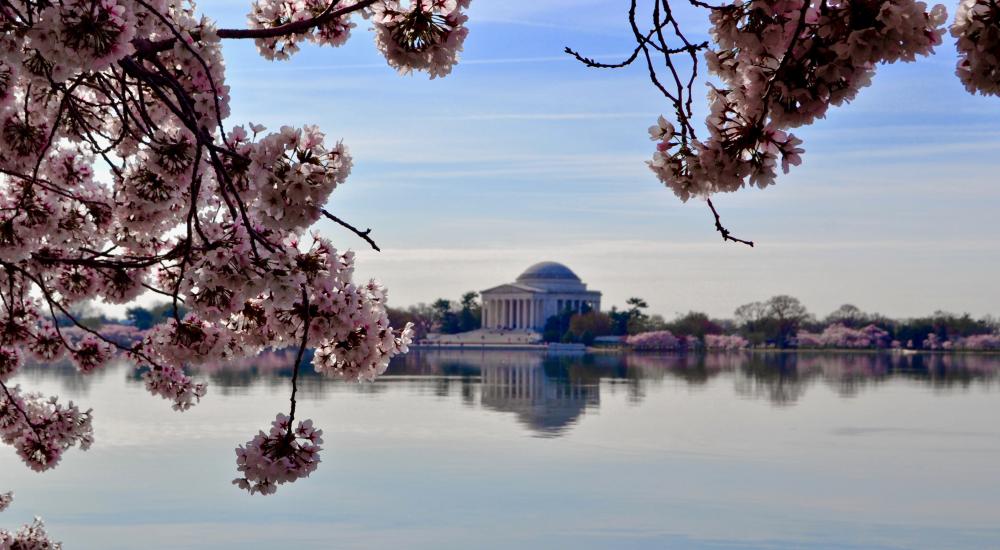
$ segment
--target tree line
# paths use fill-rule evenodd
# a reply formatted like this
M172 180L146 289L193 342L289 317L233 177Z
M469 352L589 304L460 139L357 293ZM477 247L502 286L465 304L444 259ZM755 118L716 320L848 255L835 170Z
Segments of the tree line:
M974 336L996 334L1000 328L999 320L989 316L977 319L968 314L955 314L941 311L925 316L903 319L895 319L876 313L869 313L852 304L845 304L823 317L814 316L796 297L779 294L766 300L746 303L735 309L732 318L715 318L703 312L689 311L667 321L662 315L649 313L649 304L640 297L629 298L623 307L614 306L607 313L586 308L581 312L566 311L548 318L543 328L543 340L550 342L577 342L592 346L597 338L611 336L623 337L666 330L679 339L692 337L702 341L708 335L739 335L754 347L794 348L799 346L799 335L820 333L832 327L860 330L866 327L876 327L886 335L886 344L898 341L898 347L917 349L936 349L934 342L956 341ZM482 310L478 292L468 291L458 299L440 298L430 303L421 303L404 308L389 308L388 313L394 327L413 322L416 340L422 339L431 333L454 334L481 328ZM141 330L146 330L174 316L171 304L165 303L147 307L134 307L127 310L125 322ZM100 316L91 319L111 323L110 319Z

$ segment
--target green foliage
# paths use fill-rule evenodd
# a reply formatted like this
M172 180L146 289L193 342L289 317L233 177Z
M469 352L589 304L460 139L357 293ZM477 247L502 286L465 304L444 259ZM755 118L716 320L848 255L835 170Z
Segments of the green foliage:
M549 317L546 321L543 332L543 339L547 342L557 342L562 341L568 335L572 338L570 331L570 326L571 320L575 313L567 309L559 314Z
M643 310L647 309L648 305L646 301L637 297L631 297L626 302L628 309L620 311L615 307L612 308L609 314L612 320L612 334L619 335L635 334L650 330L650 318Z
M444 298L439 298L429 305L423 303L404 309L398 309L388 308L389 316L393 326L403 326L408 322L414 323L415 339L424 339L428 333L433 332L452 334L475 330L481 327L482 308L476 292L465 292L457 303Z
M568 331L572 333L576 338L582 340L584 335L589 333L592 341L595 336L611 335L613 330L613 320L609 315L601 312L591 311L586 313L574 315L569 319Z
M811 321L812 317L798 299L787 295L777 295L764 302L752 302L738 307L734 313L741 334L754 345L769 345L783 348L789 346L794 336L803 325Z
M919 348L931 333L942 340L981 334L995 333L997 328L991 319L974 320L969 314L959 315L938 311L930 316L897 321L890 321L882 327L888 331L894 340L898 340L904 347Z
M724 330L720 323L713 320L705 313L691 311L686 314L679 316L673 321L666 324L666 328L677 337L694 336L702 340L706 334L722 334Z

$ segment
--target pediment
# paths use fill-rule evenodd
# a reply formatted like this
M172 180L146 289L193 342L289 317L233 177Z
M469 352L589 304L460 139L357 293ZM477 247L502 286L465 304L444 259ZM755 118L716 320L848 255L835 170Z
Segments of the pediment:
M545 290L525 285L513 283L514 284L509 283L494 287L481 291L480 295L507 294L522 294L526 292L533 293L544 293Z

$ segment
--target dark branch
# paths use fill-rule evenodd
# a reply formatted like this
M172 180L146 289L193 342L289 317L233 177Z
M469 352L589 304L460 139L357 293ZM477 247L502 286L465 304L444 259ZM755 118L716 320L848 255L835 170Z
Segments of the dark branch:
M724 241L731 241L747 245L747 246L754 247L754 242L738 238L732 235L730 231L722 225L720 216L710 198L707 198L706 201L714 216L716 230L721 234Z
M371 230L370 228L362 231L331 213L325 209L320 209L321 213L328 218L349 230L367 242L375 250L380 252L381 250L370 236Z
M303 33L313 28L327 23L347 14L367 8L379 0L363 0L348 6L338 9L330 9L340 1L336 0L320 15L310 19L297 21L274 27L254 29L219 29L216 34L223 39L250 39L273 38ZM171 49L176 41L176 38L167 38L157 41L153 41L140 39L134 40L133 44L140 55L148 55L153 54Z

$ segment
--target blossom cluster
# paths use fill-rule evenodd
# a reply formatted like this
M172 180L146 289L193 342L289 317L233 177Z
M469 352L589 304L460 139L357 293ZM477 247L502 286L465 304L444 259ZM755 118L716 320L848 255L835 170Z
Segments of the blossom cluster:
M644 351L673 351L683 349L685 342L684 338L679 338L671 333L668 329L667 330L651 331L628 336L625 340L626 345L635 350Z
M5 493L0 493L0 513L7 509L13 500L13 493L9 491Z
M956 71L957 75L970 93L980 93L984 95L1000 95L1000 23L1000 4L994 0L961 0L951 29L951 35L956 38L956 45L959 55Z
M934 46L940 43L946 16L944 7L939 5L928 11L925 3L913 0L876 0L872 2L815 2L811 0L741 0L712 10L712 38L717 48L706 53L707 68L722 81L723 86L709 89L708 139L696 139L682 112L683 129L679 132L663 117L649 131L657 146L649 167L681 200L754 186L763 188L774 183L779 162L784 173L801 162L801 141L787 131L824 117L829 108L852 100L861 88L869 85L877 64L914 60L916 56L930 54Z
M19 386L13 386L0 393L0 440L14 447L19 457L34 471L43 471L54 467L68 448L78 446L85 451L93 442L92 416L90 410L82 411L71 402L64 406L55 397L45 398L41 394L24 393Z
M311 420L300 421L292 432L291 418L280 413L273 422L268 433L261 431L251 440L236 449L238 471L244 476L233 480L233 484L251 493L272 494L276 491L278 485L309 476L317 467L320 460L319 453L322 442L322 431L314 428Z
M710 351L731 350L745 349L749 346L749 341L739 335L706 334L702 340L693 335L677 336L668 330L658 330L639 333L625 337L624 342L630 348L637 351L692 351L702 349Z
M356 26L350 19L349 13L333 18L321 25L308 28L302 31L278 36L256 39L256 44L261 55L268 59L286 60L299 50L299 43L306 40L320 45L340 46L349 39L351 29ZM253 3L248 18L249 27L256 29L267 29L310 20L323 14L331 4L328 0L258 0Z
M985 334L973 335L965 337L945 338L941 338L932 332L922 343L923 349L948 351L949 350L972 351L995 351L1000 350L1000 334Z
M888 347L890 343L890 336L888 332L875 325L871 324L859 329L850 328L842 324L837 323L827 327L820 333L813 333L806 331L799 331L795 337L799 348L828 348L851 349L867 349L872 348L879 349Z
M468 18L462 10L469 8L470 0L411 0L405 9L398 0L384 0L373 5L372 21L374 26L377 47L386 58L389 64L403 74L408 74L415 70L426 71L432 78L447 76L457 62L468 32L465 24Z
M468 8L471 0L379 0L362 10L347 10L359 2L331 2L327 0L255 0L247 17L251 29L269 29L292 28L291 32L256 38L256 44L261 55L268 59L284 60L299 51L299 44L305 40L320 45L339 46L346 43L355 24L351 18L355 13L370 19L374 32L376 46L386 59L389 65L405 75L417 70L428 73L431 78L446 76L457 62L468 32L464 10ZM302 23L315 19L322 19L322 24L299 28Z
M739 335L709 334L704 335L704 347L708 350L737 350L747 348L750 342L745 338Z
M60 550L63 544L51 540L45 530L43 522L39 518L35 518L31 524L25 525L15 533L0 528L0 549L7 550Z
M186 374L178 366L155 366L142 373L142 379L146 388L152 395L156 395L168 400L172 401L172 409L180 411L188 410L202 399L207 392L207 386L202 383L197 383Z

